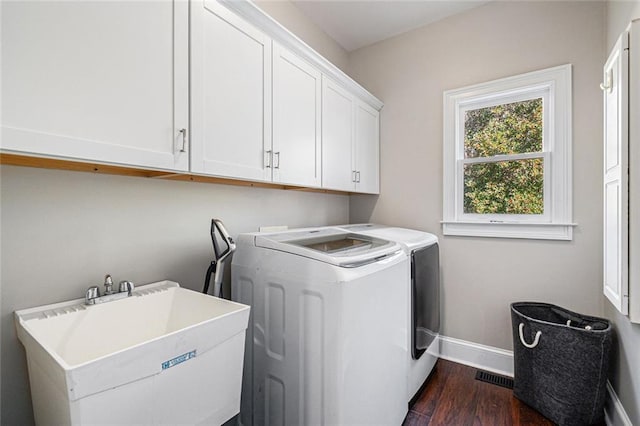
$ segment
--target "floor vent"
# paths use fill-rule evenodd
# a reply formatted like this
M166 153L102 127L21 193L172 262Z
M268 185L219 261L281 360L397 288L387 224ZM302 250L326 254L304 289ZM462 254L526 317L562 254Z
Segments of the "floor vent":
M507 388L509 389L513 389L514 383L513 379L509 377L499 375L486 371L481 370L477 370L476 379L485 382Z

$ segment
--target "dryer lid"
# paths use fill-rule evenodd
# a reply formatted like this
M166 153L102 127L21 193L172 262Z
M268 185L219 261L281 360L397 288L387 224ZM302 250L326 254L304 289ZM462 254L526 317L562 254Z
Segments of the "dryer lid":
M342 267L356 267L375 262L401 251L400 245L377 237L357 234L337 229L314 229L316 230L298 231L275 234L257 235L255 241L256 246L287 252Z

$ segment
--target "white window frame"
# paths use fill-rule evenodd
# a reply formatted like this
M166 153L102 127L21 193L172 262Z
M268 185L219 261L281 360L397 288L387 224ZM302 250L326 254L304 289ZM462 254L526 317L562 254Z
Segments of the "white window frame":
M572 129L571 64L546 69L444 92L444 144L443 148L444 166L443 211L443 234L448 235L559 240L571 240L574 226L572 222L572 168L571 159ZM465 164L497 162L542 157L544 164L543 200L544 212L538 215L494 214L476 214L464 213L464 178L463 173ZM543 101L543 144L541 152L503 155L479 158L464 158L464 119L465 111L539 98Z

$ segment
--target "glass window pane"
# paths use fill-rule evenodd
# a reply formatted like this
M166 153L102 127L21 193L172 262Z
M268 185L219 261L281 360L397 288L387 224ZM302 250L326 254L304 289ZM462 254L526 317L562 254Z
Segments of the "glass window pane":
M465 111L464 126L464 146L465 158L486 157L503 154L511 154L535 152L542 152L543 108L542 98Z
M517 160L488 163L477 163L464 165L464 213L481 214L544 214L543 195L543 159L538 157L533 159Z

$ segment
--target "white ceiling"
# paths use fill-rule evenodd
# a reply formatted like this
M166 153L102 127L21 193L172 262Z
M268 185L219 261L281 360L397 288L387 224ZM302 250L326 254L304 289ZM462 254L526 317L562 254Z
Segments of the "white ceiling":
M308 17L348 51L354 50L439 20L444 18L481 5L488 2L481 0L462 1L452 0L417 0L411 1L399 0L292 0L295 5Z

